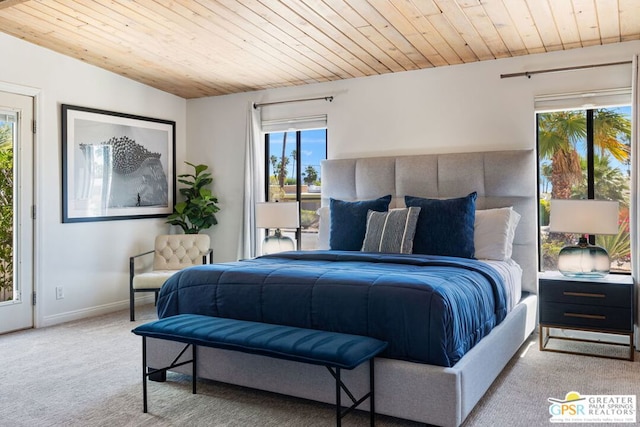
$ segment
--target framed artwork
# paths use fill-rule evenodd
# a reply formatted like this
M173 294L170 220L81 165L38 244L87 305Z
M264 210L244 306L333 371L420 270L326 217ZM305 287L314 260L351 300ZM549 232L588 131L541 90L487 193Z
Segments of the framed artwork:
M164 217L172 213L175 199L175 122L63 104L62 111L62 223Z

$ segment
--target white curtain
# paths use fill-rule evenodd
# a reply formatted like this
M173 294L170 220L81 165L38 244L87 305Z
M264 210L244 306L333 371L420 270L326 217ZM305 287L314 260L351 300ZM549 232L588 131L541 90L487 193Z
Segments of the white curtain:
M632 276L637 287L640 279L640 215L640 135L640 84L639 61L638 54L633 57L632 70L632 100L631 105L632 121L631 150L632 161L631 178L631 201L630 212L631 250ZM637 319L640 319L640 298L636 305L638 312ZM640 349L640 342L636 337L636 349ZM638 337L638 326L636 326L635 336ZM635 293L640 296L640 291Z
M262 120L262 108L255 108L252 102L249 106L246 125L244 176L244 186L243 205L242 226L238 248L238 259L248 259L260 255L260 245L264 237L264 229L256 229L255 214L256 203L265 201L265 187L264 134L270 132L323 128L327 127L327 115L321 115L292 118Z
M243 204L242 227L238 249L238 259L242 259L253 258L258 254L257 245L260 240L258 235L259 231L256 229L255 218L255 206L257 202L264 201L264 165L263 156L264 150L262 147L260 109L254 108L253 103L250 103L247 117L245 149L244 191Z

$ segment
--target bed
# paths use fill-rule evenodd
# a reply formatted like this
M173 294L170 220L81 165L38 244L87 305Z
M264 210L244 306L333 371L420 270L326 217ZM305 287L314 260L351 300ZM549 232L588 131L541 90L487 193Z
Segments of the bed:
M294 252L220 265L195 267L164 286L157 304L160 318L183 312L230 317L374 336L391 342L387 351L376 363L376 412L440 426L459 426L517 350L535 328L537 300L537 272L535 156L532 150L327 160L322 165L323 178L320 245L333 249L306 254ZM338 233L337 211L384 199L387 209L408 214L417 206L425 213L441 200L464 200L465 209L473 208L476 218L507 209L518 214L506 257L499 260L471 260L454 237L455 231L445 231L448 238L424 239L418 222L412 251L422 251L421 242L457 242L446 249L454 252L434 256L360 252L348 247L352 242L337 240ZM323 369L293 362L213 349L202 349L199 358L199 374L206 378L331 403L335 399L332 380ZM149 365L164 363L175 355L175 344L156 340L149 343ZM455 339L456 322L448 314L451 305L466 307L463 312L475 312L460 329L474 332ZM367 370L345 371L345 380L358 391L367 389ZM431 306L444 308L444 322L422 312L418 300L428 301ZM469 294L480 287L485 292L471 295L480 303L475 310L448 294ZM443 271L435 286L429 272L429 286L425 289L424 268ZM446 290L446 282L453 281L459 270L465 271L458 284ZM363 230L365 245L375 229L367 226ZM395 286L402 287L401 297L390 291ZM255 272L262 271L262 279L256 279ZM460 287L474 281L466 291ZM305 286L283 286L295 282ZM277 286L264 287L269 280ZM380 310L371 315L372 306Z

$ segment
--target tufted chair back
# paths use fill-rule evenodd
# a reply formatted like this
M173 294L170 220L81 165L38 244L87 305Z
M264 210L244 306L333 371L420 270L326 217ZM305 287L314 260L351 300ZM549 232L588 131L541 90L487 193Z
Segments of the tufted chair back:
M154 292L157 300L158 294L165 281L178 271L195 265L204 264L212 262L212 251L210 247L210 237L205 234L185 234L181 235L161 235L156 237L154 249L129 257L130 321L135 320L135 294L139 292ZM135 261L144 256L151 256L153 253L153 267L151 271L137 271Z
M210 247L210 237L205 234L181 234L177 235L160 235L155 238L154 251L155 249L153 270L179 270L184 268L202 263L202 257L206 254Z

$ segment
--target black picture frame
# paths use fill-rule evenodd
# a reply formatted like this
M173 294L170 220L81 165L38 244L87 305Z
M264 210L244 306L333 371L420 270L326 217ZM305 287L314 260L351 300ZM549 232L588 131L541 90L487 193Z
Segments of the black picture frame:
M165 120L77 106L61 104L62 128L62 222L67 223L165 217L172 213L176 198L175 169L175 121Z

